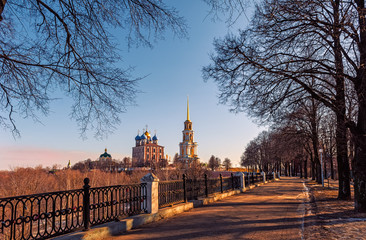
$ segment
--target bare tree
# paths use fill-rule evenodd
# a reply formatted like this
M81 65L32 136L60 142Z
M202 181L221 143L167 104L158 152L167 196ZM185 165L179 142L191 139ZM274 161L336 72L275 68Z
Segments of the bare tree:
M132 161L131 157L124 157L122 160L122 164L124 168L130 168L132 165Z
M209 160L208 165L209 168L213 171L217 169L220 165L221 161L218 157L216 157L213 155L212 155Z
M173 158L173 164L176 165L180 162L179 159L179 154L177 153L176 152Z
M19 134L15 121L17 117L30 117L37 120L40 114L49 114L49 102L53 100L53 93L59 90L74 100L70 117L78 122L82 137L89 128L95 130L96 137L100 137L113 130L114 126L119 123L119 113L124 112L126 106L133 104L134 96L136 92L136 82L139 78L131 76L132 71L130 67L122 69L115 66L121 58L111 32L114 28L126 32L126 42L129 46L142 44L150 47L153 40L160 39L166 30L170 29L180 37L186 34L184 21L178 15L176 10L165 5L163 1L157 0L142 1L136 0L49 1L40 0L22 1L9 1L1 0L0 5L0 14L3 18L0 22L0 111L0 123L4 128L11 129L15 135Z
M234 111L240 111L260 105L269 106L274 110L282 104L288 104L287 97L296 94L301 91L306 91L313 97L335 112L337 123L336 139L337 145L337 157L339 177L339 199L350 199L349 172L349 166L347 152L347 135L346 126L350 127L355 143L355 157L353 163L355 186L355 209L361 212L366 212L366 190L361 183L366 181L366 144L366 120L366 78L364 72L366 64L366 38L365 1L279 1L267 0L258 6L250 28L241 32L239 37L229 36L225 40L215 42L217 56L212 56L213 64L203 69L205 78L213 78L218 84L221 90L221 102L230 103L234 106ZM347 119L346 112L345 85L354 89L357 94L357 103L358 115L357 122L352 119ZM265 118L269 119L274 111L268 111L263 114ZM259 112L254 112L257 117Z
M226 171L227 171L231 168L232 164L230 159L229 158L225 158L223 162L223 166L225 167Z

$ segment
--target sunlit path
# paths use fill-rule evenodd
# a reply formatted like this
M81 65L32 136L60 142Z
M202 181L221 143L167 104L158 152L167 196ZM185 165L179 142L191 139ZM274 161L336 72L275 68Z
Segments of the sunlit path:
M303 202L305 198L304 187L301 179L295 178L282 178L281 181L274 182L258 187L239 195L233 196L204 207L194 209L171 218L154 223L130 231L120 236L112 237L109 239L220 239L302 239L303 213Z

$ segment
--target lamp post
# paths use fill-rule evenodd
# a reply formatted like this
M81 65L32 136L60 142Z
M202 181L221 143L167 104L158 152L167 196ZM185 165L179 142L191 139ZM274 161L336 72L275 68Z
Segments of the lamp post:
M324 189L324 181L323 166L323 161L322 156L323 150L321 147L319 150L321 162L321 172L322 186Z

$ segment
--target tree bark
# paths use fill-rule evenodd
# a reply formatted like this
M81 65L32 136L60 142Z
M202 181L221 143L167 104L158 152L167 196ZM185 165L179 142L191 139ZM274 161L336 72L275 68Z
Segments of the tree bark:
M362 108L360 105L358 117L357 132L354 137L355 141L355 156L352 162L353 168L354 188L354 192L355 210L358 212L366 212L366 152L366 103L364 100Z
M321 165L319 161L317 163L316 161L315 167L316 165L315 169L316 175L316 182L320 184L321 182L322 184L321 171Z
M315 163L313 159L311 162L311 174L312 180L315 180Z
M330 162L331 173L331 177L334 181L335 178L334 177L334 168L333 161L333 157L334 156L330 155L330 160L329 158Z
M299 165L300 174L300 178L303 178L303 174L301 161Z
M279 163L279 167L280 177L282 174L282 163L280 158Z
M350 185L350 171L348 159L347 154L347 141L346 116L346 112L345 91L344 86L345 84L343 75L344 71L342 55L341 48L342 50L340 37L341 33L339 20L340 8L339 10L340 0L337 0L332 3L333 5L334 20L333 29L333 33L335 61L336 74L335 78L336 84L335 108L337 122L336 131L336 142L337 154L338 170L339 178L338 199L347 200L351 198Z
M327 159L325 153L324 155L324 159L323 157L324 161L323 163L324 173L324 179L328 178L327 177L327 163L326 165L327 161L326 162Z
M312 99L312 105L310 121L311 131L311 135L312 147L314 152L315 174L315 181L316 179L317 183L321 183L321 174L320 167L321 169L320 163L318 151L319 151L318 145L319 146L318 134L317 127L317 107L315 103L316 99Z
M360 41L358 46L360 53L360 66L357 73L355 84L355 88L357 92L358 100L359 103L358 108L358 118L356 127L351 129L354 138L355 146L355 156L352 162L353 167L354 188L355 198L354 196L355 204L355 210L359 212L366 212L366 23L365 14L366 16L365 2L364 0L355 1L358 8L359 20Z
M5 7L5 5L7 1L8 0L0 0L0 21L3 19L2 16L3 11Z
M307 179L308 178L307 171L307 158L306 156L304 163L304 178Z

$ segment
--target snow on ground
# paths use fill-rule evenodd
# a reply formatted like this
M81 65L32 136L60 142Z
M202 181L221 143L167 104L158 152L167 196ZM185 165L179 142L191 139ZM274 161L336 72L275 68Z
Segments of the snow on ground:
M354 206L353 199L349 201L345 201L337 200L338 191L337 186L338 182L330 180L329 186L323 189L321 185L317 184L313 181L307 181L305 187L309 188L310 198L310 207L312 212L307 213L304 220L305 228L304 235L304 239L314 240L325 239L366 239L366 214L362 214L354 212Z

